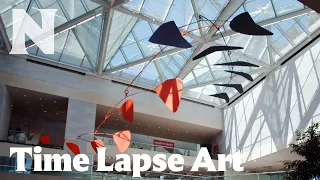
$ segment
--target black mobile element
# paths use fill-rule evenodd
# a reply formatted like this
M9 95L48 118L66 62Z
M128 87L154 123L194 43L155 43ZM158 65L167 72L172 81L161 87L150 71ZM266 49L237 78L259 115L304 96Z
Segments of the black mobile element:
M222 93L218 94L214 94L209 96L216 97L222 99L224 99L228 104L230 100L228 95L225 93Z
M238 66L253 67L259 67L259 66L254 64L242 61L236 61L234 62L221 63L217 64L214 65L229 66Z
M239 33L250 35L269 35L267 36L273 35L273 33L256 24L251 17L248 12L243 12L245 13L240 14L233 19L230 23L230 28L235 31Z
M242 72L235 71L231 71L225 70L225 72L227 72L241 76L245 78L250 81L254 81L253 80L252 76L246 73Z
M217 51L227 51L239 49L243 49L242 47L230 46L214 46L210 47L207 49L203 51L193 58L193 60L196 60L206 56Z
M241 84L213 84L216 86L228 87L235 88L239 93L243 93L244 92L243 88Z
M161 25L153 34L150 38L149 41L156 44L163 45L171 46L181 48L191 48L192 46L189 42L184 39L180 31L176 25L174 21L170 21Z

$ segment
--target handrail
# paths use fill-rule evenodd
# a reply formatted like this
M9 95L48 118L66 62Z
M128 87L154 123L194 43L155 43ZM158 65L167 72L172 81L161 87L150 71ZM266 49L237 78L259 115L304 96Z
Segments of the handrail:
M232 177L237 177L252 176L256 176L258 177L268 175L283 175L288 172L284 171L268 172L256 173L249 173L236 175L218 176L200 176L188 175L172 173L168 173L162 172L163 173L149 171L143 172L153 174L151 173L161 174L158 176L165 175L170 176L170 175L174 176L178 176L179 178L184 177L186 177L196 179L210 179L221 178L228 179L228 178L232 179ZM112 172L110 172L106 175L105 173L101 172L96 172L94 171L89 173L87 172L67 172L65 173L71 174L80 175L83 177L94 179L98 177L104 177L108 176L109 177L111 176L115 177L119 176L123 178L124 175L120 174L112 174ZM16 166L14 166L0 165L0 169L1 171L1 167L8 168L16 168ZM59 172L56 172L56 176L63 176L63 174L59 174ZM129 176L124 179L136 179ZM36 174L45 175L46 172L43 172L43 174L40 172ZM89 167L95 167L98 165L89 165ZM30 168L26 168L26 170L28 170L30 171L34 169ZM49 175L52 176L54 176L54 175L50 173ZM139 179L144 179L143 177ZM149 179L153 179L151 178L146 178ZM160 178L156 178L154 179L158 179ZM11 172L13 171L8 171Z
M163 146L151 144L143 143L141 142L131 141L130 146L130 148L140 149L139 148L138 146L136 147L132 146L133 144L138 145L141 145L153 148L165 148L179 151L181 152L181 151L186 153L181 153L179 154L187 156L186 152L191 152L190 153L189 157L190 156L194 157L192 156L197 156L197 153L199 152L192 150L177 148L175 148ZM101 136L95 136L96 138L99 137L100 140L105 139L102 141L107 140L110 142L112 142L112 144L108 143L108 145L115 145L115 144L112 138L105 137ZM157 151L156 149L152 150L153 149L146 149L144 150L148 150L160 152L162 151ZM105 145L107 145L106 142ZM169 151L168 153L170 153Z

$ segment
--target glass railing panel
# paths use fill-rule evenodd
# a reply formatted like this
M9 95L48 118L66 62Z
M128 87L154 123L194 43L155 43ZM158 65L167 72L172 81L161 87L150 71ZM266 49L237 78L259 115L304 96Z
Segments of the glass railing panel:
M165 153L178 154L186 156L196 157L198 154L198 152L196 151L184 149L168 147L161 146L157 146L152 144L148 144L144 143L131 141L129 148L139 149L146 150L154 151L159 152ZM111 145L116 146L112 138L97 136L94 137L97 139L99 139L103 141L105 145Z
M184 175L176 173L175 174L171 173L166 173L152 172L150 171L146 172L148 175L148 177L132 178L132 174L112 172L96 172L97 166L95 165L90 165L90 169L94 171L82 172L78 172L74 171L70 172L33 172L33 160L26 157L26 172L15 172L17 165L15 157L1 156L0 154L0 172L5 172L25 174L33 174L49 176L53 176L68 177L84 179L116 179L149 179L151 180L156 179L160 179L160 176L165 176L165 179L170 179L174 177L174 179L186 179L219 180L258 180L256 179L263 180L282 180L282 179L286 173L284 172L275 172L255 173L251 173L243 174L228 176L208 176L204 177L196 176Z
M63 141L56 141L52 142L49 144L42 144L39 142L40 136L40 134L39 133L35 133L31 131L29 132L22 132L13 131L9 130L8 134L7 141L1 141L10 143L27 145L34 146L39 146L47 148L58 149L63 149Z

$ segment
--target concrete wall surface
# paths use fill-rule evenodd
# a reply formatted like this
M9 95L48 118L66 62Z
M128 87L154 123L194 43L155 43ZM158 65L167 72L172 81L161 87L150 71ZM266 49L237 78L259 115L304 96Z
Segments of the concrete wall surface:
M84 75L46 66L30 62L25 59L0 53L0 83L12 86L46 93L69 98L80 100L112 107L121 99L124 97L124 91L127 86L119 83L115 83L109 80L96 77L89 75ZM145 92L132 97L135 103L135 112L136 112L189 123L222 130L223 111L219 108L215 108L205 105L184 100L181 101L179 109L176 113L172 113L164 104L160 98L155 93ZM140 89L130 88L130 93L141 91Z

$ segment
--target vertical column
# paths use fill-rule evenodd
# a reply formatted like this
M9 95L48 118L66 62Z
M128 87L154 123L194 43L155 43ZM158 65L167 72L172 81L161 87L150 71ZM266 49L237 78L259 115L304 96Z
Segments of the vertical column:
M0 84L0 140L7 140L11 114L12 104L12 102L9 94L5 85Z
M96 111L96 104L95 104L88 102L73 99L69 99L67 117L65 136L65 138L72 138L76 137L81 134L90 132L94 132L95 127ZM90 161L90 164L93 165L93 158L92 149L87 146L87 142L86 142L82 140L72 140L68 141L71 142L75 143L79 146L81 154L85 154L89 157ZM81 137L86 140L91 141L94 139L94 135L86 135ZM74 154L66 147L64 147L65 151L71 154ZM91 166L88 173L92 173L92 166Z

